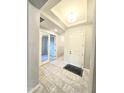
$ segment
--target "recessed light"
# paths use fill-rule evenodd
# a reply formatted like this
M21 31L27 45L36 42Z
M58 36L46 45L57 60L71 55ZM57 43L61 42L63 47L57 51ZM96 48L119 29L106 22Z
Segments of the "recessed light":
M56 32L58 32L58 30L56 29L53 30Z

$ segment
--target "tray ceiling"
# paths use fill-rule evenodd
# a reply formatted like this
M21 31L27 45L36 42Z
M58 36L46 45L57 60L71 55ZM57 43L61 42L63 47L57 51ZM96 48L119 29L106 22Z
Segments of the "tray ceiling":
M50 20L52 21L63 29L65 29L69 27L84 23L88 22L87 21L87 0L55 0L53 3L53 0L48 0L48 2L44 5L45 6L41 8L41 14L45 16Z
M63 23L67 26L77 25L78 24L83 23L87 21L87 1L85 0L63 0L60 2L51 9L51 10ZM69 18L70 20L71 21L71 17L72 18L72 22L71 22L69 22Z

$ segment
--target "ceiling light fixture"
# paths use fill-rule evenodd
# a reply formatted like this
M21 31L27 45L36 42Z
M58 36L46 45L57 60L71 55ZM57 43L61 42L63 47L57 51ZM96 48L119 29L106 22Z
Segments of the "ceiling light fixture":
M71 23L75 22L76 21L76 17L75 13L71 12L70 12L68 16L68 22Z
M56 32L58 32L58 30L56 29L53 30Z

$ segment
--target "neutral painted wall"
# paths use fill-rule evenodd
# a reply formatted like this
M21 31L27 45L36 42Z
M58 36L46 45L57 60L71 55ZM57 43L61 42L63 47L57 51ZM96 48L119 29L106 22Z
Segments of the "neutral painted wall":
M96 66L96 58L95 60L96 56L95 57L96 49L95 51L96 47L95 49L96 45L96 41L95 37L96 37L95 25L94 25L92 37L91 49L90 60L90 70L89 83L89 93L94 93L95 91L96 85L95 84L96 80L95 82L96 77L95 73L97 72L95 72Z
M28 86L28 91L32 89L34 87L39 83L39 73L38 69L39 65L38 62L39 64L39 22L40 14L40 10L39 10L33 6L29 3L28 4L28 70L27 68L28 72L27 80Z
M58 57L65 55L64 54L64 33L60 35L57 35L58 41L57 39L58 43Z
M92 93L96 93L96 53L95 56L94 61L94 65L93 76L93 80L92 89Z
M96 40L96 26L95 28L96 24L96 0L90 0L86 1L88 2L87 10L88 8L87 12L88 10L88 22L91 23L92 23L93 30L92 31L91 47L90 60L90 68L89 66L90 70L89 85L89 93L96 93L95 89L96 87L96 80L95 82L96 77L95 72L96 74L95 68L96 70L96 62L95 58L96 58L95 54L96 50L95 51L95 46L96 42L95 44Z
M92 47L91 48L92 41L93 27L93 25L92 24L89 24L82 26L85 27L86 31L85 32L85 49L84 62L84 67L88 69L90 69L90 58Z

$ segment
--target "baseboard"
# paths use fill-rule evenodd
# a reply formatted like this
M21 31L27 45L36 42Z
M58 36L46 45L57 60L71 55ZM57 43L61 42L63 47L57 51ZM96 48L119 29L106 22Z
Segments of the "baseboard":
M29 93L33 93L40 87L40 83L38 84L33 88L29 91L27 92Z

